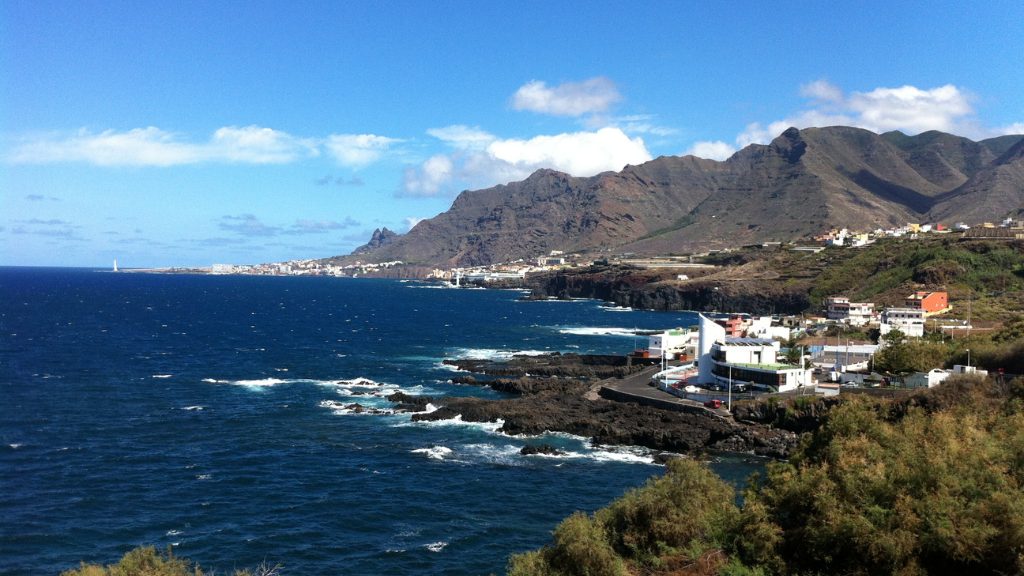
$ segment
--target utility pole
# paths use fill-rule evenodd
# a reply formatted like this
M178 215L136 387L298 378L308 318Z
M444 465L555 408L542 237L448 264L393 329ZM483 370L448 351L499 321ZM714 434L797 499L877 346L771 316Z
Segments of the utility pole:
M967 335L968 341L970 338L970 333L972 325L971 324L971 304L973 296L973 292L969 291L968 309L967 330Z
M728 394L728 409L731 413L731 396L732 384L731 369L731 365L729 365L729 371Z

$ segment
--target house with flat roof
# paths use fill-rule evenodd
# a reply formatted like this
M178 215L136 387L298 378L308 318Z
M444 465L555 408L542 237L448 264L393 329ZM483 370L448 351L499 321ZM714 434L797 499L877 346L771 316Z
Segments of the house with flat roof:
M884 336L894 329L898 329L908 336L917 337L924 337L925 313L923 309L906 307L898 308L893 308L887 308L882 315L882 321L880 325L880 334Z
M832 297L827 299L828 315L829 319L857 326L861 326L870 322L874 317L874 303L852 303L847 297Z
M905 303L907 308L922 310L926 316L944 312L949 309L947 292L926 292L920 291L907 297Z
M812 371L796 366L777 362L781 344L777 340L758 338L732 337L726 336L726 329L705 316L700 315L698 353L698 383L705 386L720 386L727 389L731 385L748 385L756 391L769 392L786 392L813 385Z

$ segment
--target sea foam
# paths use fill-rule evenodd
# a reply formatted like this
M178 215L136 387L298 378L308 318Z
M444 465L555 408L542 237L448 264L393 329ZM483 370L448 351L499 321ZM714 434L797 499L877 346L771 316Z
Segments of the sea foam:
M560 327L556 330L562 334L589 336L611 336L632 337L638 335L638 330L634 329L611 327Z

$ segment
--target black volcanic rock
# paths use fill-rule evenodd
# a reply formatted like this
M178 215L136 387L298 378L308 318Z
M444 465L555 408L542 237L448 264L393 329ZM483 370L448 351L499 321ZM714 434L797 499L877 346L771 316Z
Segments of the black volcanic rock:
M565 453L550 445L546 444L542 444L540 445L525 445L520 451L520 455L534 455L538 454L545 455L564 455Z

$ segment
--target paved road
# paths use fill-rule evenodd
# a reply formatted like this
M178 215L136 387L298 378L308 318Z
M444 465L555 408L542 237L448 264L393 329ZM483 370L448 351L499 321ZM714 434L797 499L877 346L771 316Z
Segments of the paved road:
M681 398L650 385L653 375L660 371L660 366L655 366L621 379L609 379L599 382L597 386L592 388L592 393L596 396L597 389L603 387L632 395L653 399L663 402L693 407L704 407L701 402ZM712 412L721 417L731 419L731 414L724 408L717 410L707 409L708 412Z

